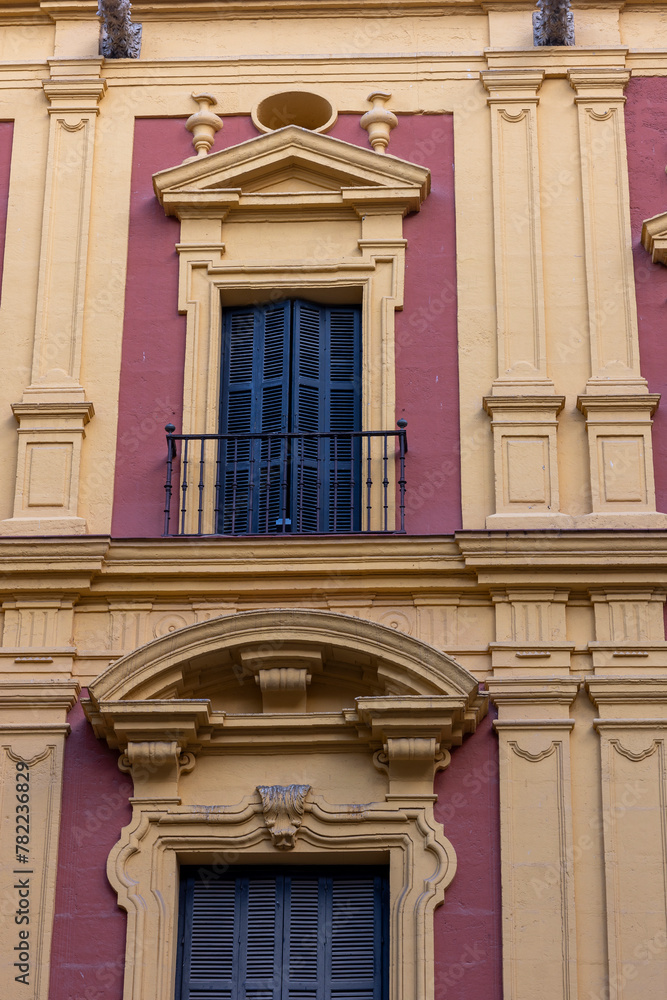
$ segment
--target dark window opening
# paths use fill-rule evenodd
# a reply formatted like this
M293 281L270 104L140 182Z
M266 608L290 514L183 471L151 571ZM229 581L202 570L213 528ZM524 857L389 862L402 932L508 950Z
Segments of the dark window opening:
M223 313L220 434L228 436L220 443L221 485L218 530L222 534L350 531L361 530L361 439L351 435L361 430L361 322L359 306L326 306L296 299L268 305L228 309Z
M231 868L221 875L210 867L182 868L181 877L176 1000L388 1000L388 882L386 868L258 867L251 868Z

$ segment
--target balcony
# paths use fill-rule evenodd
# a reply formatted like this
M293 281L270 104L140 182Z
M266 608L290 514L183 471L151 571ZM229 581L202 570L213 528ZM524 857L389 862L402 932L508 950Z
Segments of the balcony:
M164 536L377 533L405 533L405 458L407 451L407 420L398 420L398 430L382 431L224 435L211 434L195 435L176 434L174 425L167 424L167 457L164 520Z

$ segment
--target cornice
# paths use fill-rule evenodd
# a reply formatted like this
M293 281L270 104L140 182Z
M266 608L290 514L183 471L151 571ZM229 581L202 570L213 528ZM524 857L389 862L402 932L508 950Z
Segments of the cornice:
M558 677L533 677L527 678L489 678L486 682L486 687L492 700L497 704L510 705L541 704L551 704L570 705L573 701L577 694L581 683L581 678L575 677L562 678Z
M609 706L645 705L649 707L654 705L667 706L667 670L664 676L659 677L619 676L596 676L587 678L585 684L587 690L592 701L596 707Z
M259 574L267 596L288 594L373 596L388 593L413 593L424 599L471 596L497 588L518 588L528 591L559 587L584 594L599 587L609 594L664 587L667 570L667 532L654 530L581 530L461 530L454 535L371 537L323 536L319 537L185 538L110 539L107 535L41 539L0 536L0 595L77 593L104 600L127 596L152 599L178 594L205 600L223 591L236 601L255 590Z
M9 709L18 713L24 710L53 711L68 712L75 705L80 688L76 680L55 679L53 680L0 680L0 713Z
M607 394L590 393L578 396L577 401L577 407L581 410L585 417L594 416L598 413L623 412L621 419L627 419L626 414L630 411L639 411L645 418L647 409L651 416L655 411L660 401L660 394L640 393L615 394L611 393Z
M543 71L546 77L566 77L571 72L592 75L605 72L614 74L624 72L628 51L626 46L572 47L543 47L519 49L496 47L484 49L484 54L489 70L505 70L509 72L528 71Z
M556 395L526 395L486 396L482 400L485 411L494 417L494 411L526 411L543 410L554 417L561 412L565 403L565 397Z
M34 402L30 401L10 404L15 417L19 420L23 417L59 417L78 418L82 420L84 425L88 423L94 414L94 404L90 401L75 402L59 401Z

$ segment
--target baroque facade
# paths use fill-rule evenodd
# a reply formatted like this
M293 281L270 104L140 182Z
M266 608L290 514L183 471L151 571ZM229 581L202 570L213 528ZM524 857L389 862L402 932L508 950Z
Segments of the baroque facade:
M92 0L0 0L0 316L3 346L0 493L2 998L23 1000L656 1000L667 993L667 649L664 611L667 583L667 363L661 341L667 310L667 4L627 0L573 1L573 45L535 46L533 6L520 0L406 0L358 5L344 0L137 0L134 58L100 57L100 17Z

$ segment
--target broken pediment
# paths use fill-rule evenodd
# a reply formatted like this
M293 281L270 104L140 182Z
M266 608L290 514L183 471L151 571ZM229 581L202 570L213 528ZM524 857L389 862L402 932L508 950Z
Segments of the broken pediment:
M292 125L207 156L197 157L176 167L159 172L153 176L155 192L167 214L179 217L217 217L235 209L299 208L304 211L323 207L365 210L373 206L386 206L403 214L418 210L429 191L431 173L425 168L391 156L382 155L334 138Z

